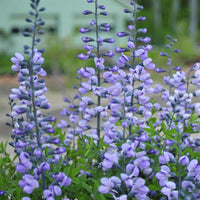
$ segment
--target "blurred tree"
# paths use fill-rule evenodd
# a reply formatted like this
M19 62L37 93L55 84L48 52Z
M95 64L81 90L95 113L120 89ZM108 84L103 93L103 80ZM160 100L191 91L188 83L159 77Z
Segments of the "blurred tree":
M190 22L189 31L191 40L195 45L196 39L198 28L198 0L189 0L190 10Z
M172 29L173 33L177 33L176 32L177 27L176 29L177 25L177 16L179 12L180 6L180 0L174 0L172 4L172 10L171 8L172 12L171 18L172 20L171 21L172 25Z

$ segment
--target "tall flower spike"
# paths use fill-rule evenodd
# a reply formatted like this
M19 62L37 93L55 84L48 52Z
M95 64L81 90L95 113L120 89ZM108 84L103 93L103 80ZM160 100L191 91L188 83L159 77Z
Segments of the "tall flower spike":
M39 28L45 24L40 17L40 12L45 11L44 7L40 7L40 0L31 0L30 6L33 9L29 12L32 18L27 18L26 21L31 24L29 32L24 32L23 35L32 39L32 46L24 45L24 53L30 56L26 59L19 53L15 53L15 57L10 58L13 63L12 67L13 71L18 71L18 80L20 84L19 88L13 88L12 92L9 96L11 107L12 129L12 138L14 141L10 143L15 149L16 154L19 156L19 162L16 166L16 171L23 174L23 179L19 181L19 186L23 189L23 193L32 194L36 188L42 188L42 190L47 190L47 182L50 172L50 166L52 163L52 159L48 157L51 154L61 154L65 152L65 147L59 147L60 139L53 137L54 129L51 123L55 121L55 117L42 115L41 110L51 108L45 95L47 89L45 86L45 80L40 78L47 75L46 71L41 67L45 59L41 56L45 49L35 49L40 40L38 36L44 33L44 30ZM40 194L41 199L44 194Z
M89 27L82 28L81 27L79 31L83 34L87 33L88 31L94 33L94 38L92 37L85 37L85 36L82 38L83 42L88 43L84 47L87 52L87 53L83 54L79 54L78 57L79 58L83 60L86 60L90 58L94 59L94 63L96 67L95 74L93 73L87 77L88 81L86 82L82 82L79 91L80 95L85 94L89 91L93 90L94 93L97 98L97 107L101 107L101 99L106 96L106 89L101 86L102 84L101 75L104 70L105 70L104 61L104 57L113 57L115 53L111 50L101 52L100 50L104 44L105 43L111 44L115 42L116 41L112 38L103 38L100 34L100 32L106 32L110 31L110 24L106 23L100 23L99 21L99 17L97 16L101 15L105 16L108 14L105 10L105 6L103 5L99 5L98 0L94 0L96 1L90 1L87 3L93 3L94 5L94 11L87 10L83 12L84 15L89 14L94 17L91 21ZM101 119L101 112L97 112L93 115L97 116L97 127L96 127L98 138L100 138L101 126L100 117ZM86 72L87 71L92 71L92 69L86 68L86 70L82 69L78 71L79 75L84 78L86 78ZM92 117L87 117L87 121ZM86 111L85 109L81 111ZM79 103L82 104L84 103Z

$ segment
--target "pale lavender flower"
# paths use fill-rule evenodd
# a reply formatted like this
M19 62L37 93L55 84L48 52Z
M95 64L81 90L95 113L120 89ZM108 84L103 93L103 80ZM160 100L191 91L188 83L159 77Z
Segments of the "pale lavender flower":
M118 164L119 156L117 153L117 152L110 153L106 152L104 155L104 159L102 163L102 164L104 171L105 171L113 167L114 164Z
M32 194L30 193L32 193L34 189L39 187L39 185L38 181L33 178L34 177L28 174L26 175L24 175L22 180L19 181L19 186L23 189L24 193Z
M176 189L176 184L174 182L170 181L169 181L167 182L166 182L164 187L161 189L161 193L167 196L169 200L172 200L174 198L178 199L178 191L174 189Z

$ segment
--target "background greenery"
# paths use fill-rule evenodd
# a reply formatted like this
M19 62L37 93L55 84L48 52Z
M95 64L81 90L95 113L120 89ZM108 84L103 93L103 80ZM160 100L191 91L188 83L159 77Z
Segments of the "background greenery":
M146 16L147 20L143 23L141 23L142 27L146 27L148 30L148 34L152 39L151 43L154 47L150 55L157 67L166 67L166 59L160 56L159 57L159 52L165 50L164 45L166 42L166 35L172 35L173 37L178 39L177 46L181 51L181 53L176 55L173 59L174 65L184 66L183 67L191 65L192 63L200 61L200 48L199 44L200 38L200 20L197 19L199 18L200 2L196 9L198 18L192 21L191 2L198 2L198 0L149 0L144 1L142 0L138 0L138 3L144 5L145 9L141 13L142 15ZM84 53L83 48L83 43L81 43L81 34L80 37L80 48L76 48L70 45L70 38L66 39L60 39L55 35L47 39L48 42L46 47L46 51L43 55L45 59L43 67L47 70L48 74L62 74L66 75L70 82L74 80L78 68L89 66L94 66L94 64L91 60L83 62L76 57L80 53ZM10 60L11 56L4 52L0 52L0 75L7 74L12 74L11 66L12 64ZM197 23L197 30L195 36L191 35L190 27L191 23ZM176 9L176 15L173 15L175 3L177 1L179 6ZM159 6L156 9L155 5ZM109 65L113 63L107 63ZM127 20L127 25L129 22ZM156 20L159 18L159 21ZM139 11L138 15L140 15Z

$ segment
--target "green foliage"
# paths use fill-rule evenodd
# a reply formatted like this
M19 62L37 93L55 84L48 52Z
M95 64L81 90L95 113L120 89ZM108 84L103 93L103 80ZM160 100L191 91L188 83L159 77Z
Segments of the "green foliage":
M7 55L9 54L4 53L0 53L0 75L9 74L14 74L14 73L11 69L12 64L10 60L11 56Z

